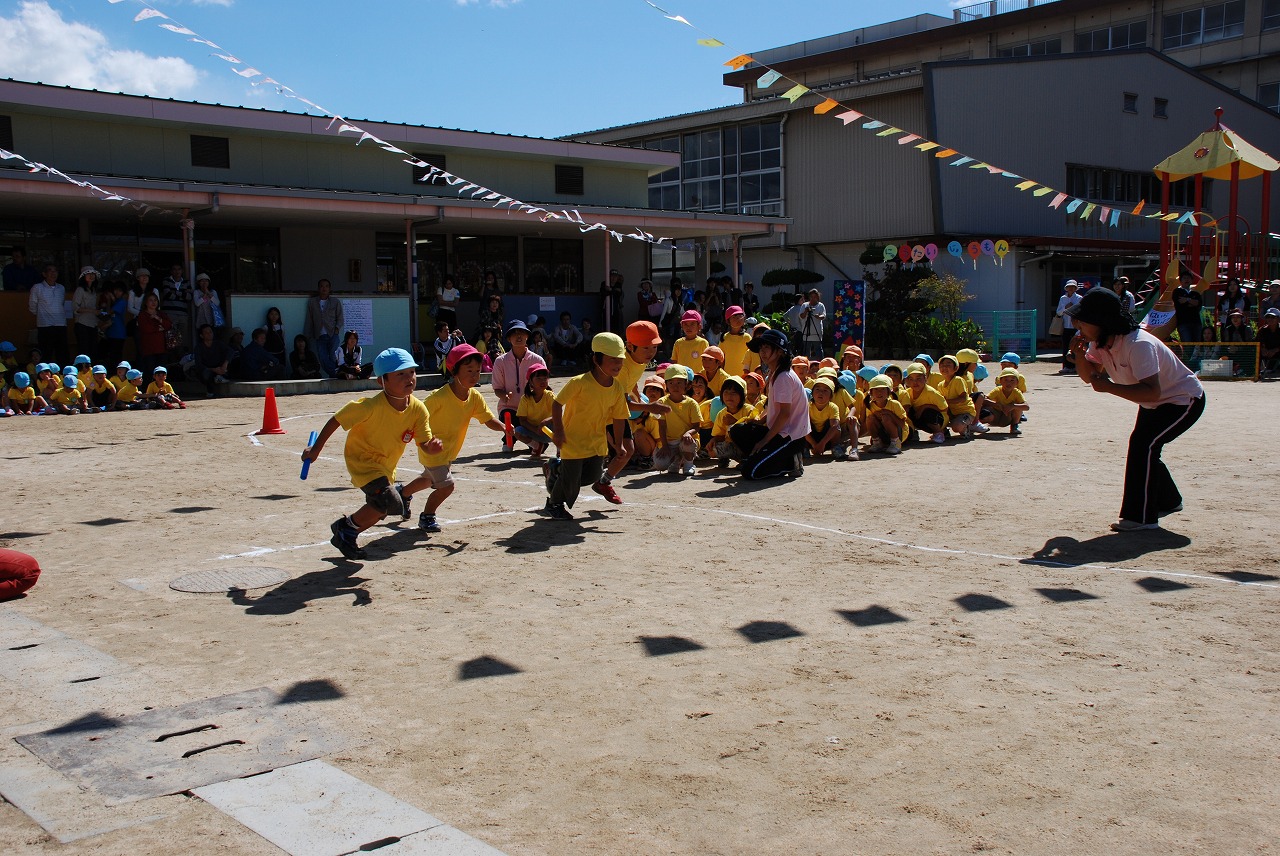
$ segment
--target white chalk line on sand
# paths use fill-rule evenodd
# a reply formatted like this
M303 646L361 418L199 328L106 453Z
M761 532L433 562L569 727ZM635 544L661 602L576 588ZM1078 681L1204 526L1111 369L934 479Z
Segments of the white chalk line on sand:
M1152 575L1191 579L1231 585L1280 590L1280 584L1257 581L1242 581L1185 572L1122 567L1094 563L1076 564L1045 559L1021 557L961 549L933 547L845 531L836 528L766 516L698 506L697 510L711 512L737 518L775 523L827 534L921 552L974 557L1061 569L1071 569ZM328 542L315 544L281 548L257 548L249 553L218 557L218 559L237 558L268 554L260 551L277 552L325 546ZM495 479L456 477L457 481L470 481L543 488L542 483ZM670 510L691 510L691 506L655 503L630 502L631 505L664 508ZM503 512L495 515L484 515L450 522L451 526L519 512ZM250 434L251 441L264 448L271 448L259 442ZM288 419L311 418L320 414L309 414Z

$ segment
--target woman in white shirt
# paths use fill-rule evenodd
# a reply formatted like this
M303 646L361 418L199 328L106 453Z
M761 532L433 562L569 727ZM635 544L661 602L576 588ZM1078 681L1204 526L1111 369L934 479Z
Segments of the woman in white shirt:
M90 265L82 268L72 300L74 309L74 332L79 353L89 355L96 359L101 350L99 346L98 283L98 271Z
M803 383L792 370L789 339L780 331L768 329L760 332L747 345L753 351L759 353L762 367L768 367L767 401L765 422L742 422L730 428L730 439L747 455L740 466L744 478L753 480L786 475L799 476L803 474L803 451L810 428L808 401Z
M1200 381L1162 341L1142 328L1129 312L1125 311L1117 294L1105 289L1093 289L1070 309L1079 337L1072 346L1081 379L1096 390L1139 404L1136 423L1130 437L1119 520L1110 527L1119 532L1159 528L1159 517L1183 510L1183 498L1161 458L1163 447L1189 429L1203 413L1206 401Z
M450 275L446 275L442 283L437 290L437 306L436 319L437 323L447 323L451 328L456 327L456 312L460 299L460 292L457 287L454 278Z

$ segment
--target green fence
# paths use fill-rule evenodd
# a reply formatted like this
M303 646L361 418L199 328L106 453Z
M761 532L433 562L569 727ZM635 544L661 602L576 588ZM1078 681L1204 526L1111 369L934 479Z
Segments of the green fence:
M967 317L982 329L986 339L988 351L996 357L1006 352L1012 351L1018 353L1024 361L1036 362L1037 356L1037 310L1019 310L1017 311L995 311L970 313Z

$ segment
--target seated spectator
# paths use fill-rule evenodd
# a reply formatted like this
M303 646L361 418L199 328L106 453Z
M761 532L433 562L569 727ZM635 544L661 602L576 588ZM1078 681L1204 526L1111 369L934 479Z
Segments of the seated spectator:
M207 396L213 397L215 384L225 383L230 379L229 352L227 346L214 338L214 331L212 325L204 324L198 330L194 355L195 359L194 365L196 374L205 385Z
M362 352L359 342L358 334L353 330L349 330L344 334L342 346L335 351L336 372L335 377L342 379L361 379L369 377L372 367L363 367L362 362Z
M1257 336L1262 364L1260 367L1262 376L1273 376L1280 372L1280 308L1269 308L1264 313L1260 321Z
M229 373L232 378L244 379L241 363L241 355L245 347L243 329L234 326L231 331L227 345L228 355Z
M554 358L559 360L561 365L576 366L579 353L583 340L583 334L572 322L572 315L568 312L561 312L559 325L553 329L550 344L551 351Z
M1245 313L1239 309L1234 309L1228 314L1227 322L1223 325L1220 336L1220 342L1250 342L1254 341L1253 331L1245 319Z
M253 331L251 342L245 347L240 356L241 368L247 380L279 380L285 376L285 367L266 350L267 332L266 328L258 328Z
M324 376L318 357L310 348L309 341L305 335L299 334L294 338L294 348L289 356L291 367L290 378L295 379L320 379Z

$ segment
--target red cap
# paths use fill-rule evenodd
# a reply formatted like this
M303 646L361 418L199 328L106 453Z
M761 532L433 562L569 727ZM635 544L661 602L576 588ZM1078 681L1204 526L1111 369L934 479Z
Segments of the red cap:
M661 344L662 340L657 325L650 321L640 321L632 322L626 329L626 341L637 347L644 347Z
M458 363L469 356L479 356L479 352L472 346L466 343L455 345L448 353L445 360L445 369L452 374Z

